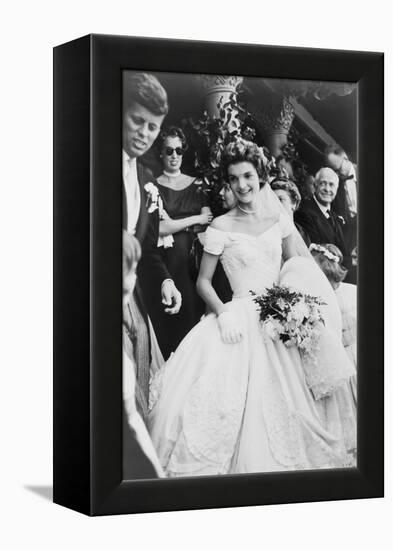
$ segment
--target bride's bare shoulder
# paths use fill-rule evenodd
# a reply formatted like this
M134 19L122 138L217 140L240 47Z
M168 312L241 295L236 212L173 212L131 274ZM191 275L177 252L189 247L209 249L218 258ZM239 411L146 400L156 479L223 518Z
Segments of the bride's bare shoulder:
M232 229L232 217L229 212L225 214L217 217L213 219L210 226L213 228L223 231L231 231Z

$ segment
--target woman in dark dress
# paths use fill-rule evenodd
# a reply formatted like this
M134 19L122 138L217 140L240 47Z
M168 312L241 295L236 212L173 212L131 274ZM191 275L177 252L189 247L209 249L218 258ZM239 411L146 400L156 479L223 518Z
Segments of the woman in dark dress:
M173 127L161 135L161 157L163 164L163 173L157 179L159 190L163 204L160 214L160 239L159 244L162 248L164 261L176 284L182 296L182 305L179 313L172 316L164 315L160 310L154 315L153 322L161 350L165 359L175 350L182 339L198 322L205 311L205 305L196 291L195 281L191 275L189 267L189 257L193 242L199 232L203 232L212 219L212 214L202 190L200 181L181 172L183 154L187 147L185 136L180 128Z

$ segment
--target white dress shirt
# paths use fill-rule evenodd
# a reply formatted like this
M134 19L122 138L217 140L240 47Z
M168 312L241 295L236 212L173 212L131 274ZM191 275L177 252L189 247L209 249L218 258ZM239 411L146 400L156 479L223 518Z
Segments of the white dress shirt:
M123 150L122 155L123 183L124 181L126 196L127 218L127 231L134 235L135 233L136 227L139 216L141 200L140 192L137 174L136 160L135 158L131 159L127 153Z
M315 195L313 197L316 203L326 218L329 219L330 217L330 205L328 206L322 205L317 199Z

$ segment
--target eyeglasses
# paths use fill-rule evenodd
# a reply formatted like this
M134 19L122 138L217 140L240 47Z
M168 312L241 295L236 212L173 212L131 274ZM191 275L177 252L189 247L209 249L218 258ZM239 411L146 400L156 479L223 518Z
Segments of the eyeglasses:
M180 147L174 148L170 147L166 147L165 149L165 153L167 156L171 156L175 151L178 156L182 156L184 152L184 150Z

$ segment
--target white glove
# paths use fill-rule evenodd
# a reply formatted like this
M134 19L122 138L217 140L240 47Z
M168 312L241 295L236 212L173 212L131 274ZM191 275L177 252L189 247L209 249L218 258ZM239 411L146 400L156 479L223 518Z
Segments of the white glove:
M225 343L229 344L233 344L238 343L242 340L243 334L240 326L234 314L228 311L223 311L217 318L218 323L220 330L222 339Z

